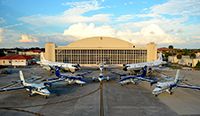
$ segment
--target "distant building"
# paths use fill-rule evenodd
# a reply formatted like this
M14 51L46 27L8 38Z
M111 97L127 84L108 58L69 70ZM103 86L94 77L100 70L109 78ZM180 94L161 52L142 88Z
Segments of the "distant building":
M157 44L156 44L152 42L148 44L145 46L137 46L129 42L125 41L124 40L111 37L90 37L88 38L82 39L69 44L65 46L56 46L56 44L52 42L46 43L45 46L45 58L48 60L55 62L59 62L78 63L82 64L91 65L95 64L98 62L105 62L108 64L115 64L119 65L127 63L136 63L149 62L153 61L157 59Z
M192 59L191 60L190 56L182 56L182 59L177 59L177 55L175 56L168 56L168 62L182 64L180 65L185 65L193 67L195 67L198 62L199 60L200 62L200 57L199 57Z
M158 52L169 51L167 52L171 51L169 48L163 47L162 48L158 48L157 50Z
M0 57L0 65L9 66L25 66L29 64L31 64L31 60L35 58L33 57L32 57L24 55L10 55L6 56Z
M4 49L4 54L17 54L17 50L15 49Z
M19 52L19 55L30 55L28 56L36 55L40 55L41 52L45 52L42 50L31 50L29 51L23 52Z

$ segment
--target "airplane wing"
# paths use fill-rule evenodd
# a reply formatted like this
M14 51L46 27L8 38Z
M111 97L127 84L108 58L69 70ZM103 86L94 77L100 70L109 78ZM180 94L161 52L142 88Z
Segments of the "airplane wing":
M22 86L18 87L8 88L0 89L0 92L6 91L17 90L27 88L25 86Z
M91 70L99 70L99 67L93 66L83 66L82 64L81 69L83 69L88 70L86 69Z
M192 89L196 89L200 90L200 87L196 86L192 86L182 85L177 85L177 87L188 88Z
M90 71L80 74L75 75L75 76L79 76L84 77L84 75L86 75L92 73L92 71Z
M111 73L121 76L119 77L123 76L127 76L127 75L119 73L113 71L110 71Z
M154 79L141 77L134 77L137 79L144 81L150 82L154 82L156 80Z

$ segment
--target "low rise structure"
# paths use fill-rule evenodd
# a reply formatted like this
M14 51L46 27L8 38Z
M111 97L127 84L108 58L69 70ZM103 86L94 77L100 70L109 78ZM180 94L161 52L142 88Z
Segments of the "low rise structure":
M193 67L195 67L198 62L199 60L200 62L200 57L195 58L193 59L189 57L191 56L182 56L182 59L177 59L177 55L175 56L168 56L168 62L182 64L180 65L185 65Z
M34 57L30 57L25 55L10 55L6 56L0 57L0 65L9 66L25 66L29 64L31 64L32 59L34 59Z

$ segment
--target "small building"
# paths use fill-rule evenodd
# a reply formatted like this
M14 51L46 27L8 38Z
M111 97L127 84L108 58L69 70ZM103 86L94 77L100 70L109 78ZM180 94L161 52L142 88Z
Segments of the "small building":
M157 51L159 52L168 51L166 52L172 51L168 48L164 47L160 48L158 48Z
M182 59L177 59L177 55L175 56L168 56L168 62L182 64L180 65L185 65L193 67L195 67L198 62L199 60L200 62L200 57L195 58L193 59L189 57L191 56L182 56Z
M19 52L20 55L27 55L31 56L40 55L41 52L45 52L42 50L32 50L24 52Z
M10 55L6 56L0 57L0 65L9 66L25 66L29 64L31 64L33 58L34 60L34 57L32 57L24 55Z

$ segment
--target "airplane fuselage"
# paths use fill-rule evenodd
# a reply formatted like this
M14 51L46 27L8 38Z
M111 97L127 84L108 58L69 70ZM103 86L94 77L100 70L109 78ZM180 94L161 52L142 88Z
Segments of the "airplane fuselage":
M167 92L171 94L171 89L174 89L172 88L176 86L176 82L172 81L170 82L162 83L158 83L155 88L152 92L152 94L157 95L161 94L159 93Z
M23 85L27 87L27 89L26 90L31 92L31 95L35 94L39 94L44 96L48 96L46 97L50 96L50 92L45 88L47 87L42 84L44 83L38 84L32 83L34 84L30 83L26 83Z
M66 70L67 71L75 72L75 71L79 70L78 66L76 64L66 63L55 62L45 61L39 61L36 63L43 65L41 66L52 67L57 66L61 68L62 69Z
M140 70L145 66L147 66L149 68L157 67L164 64L166 62L160 61L156 61L152 62L142 63L131 64L127 64L124 68L123 70L127 71L127 70L131 71L131 70L135 71L133 70Z

